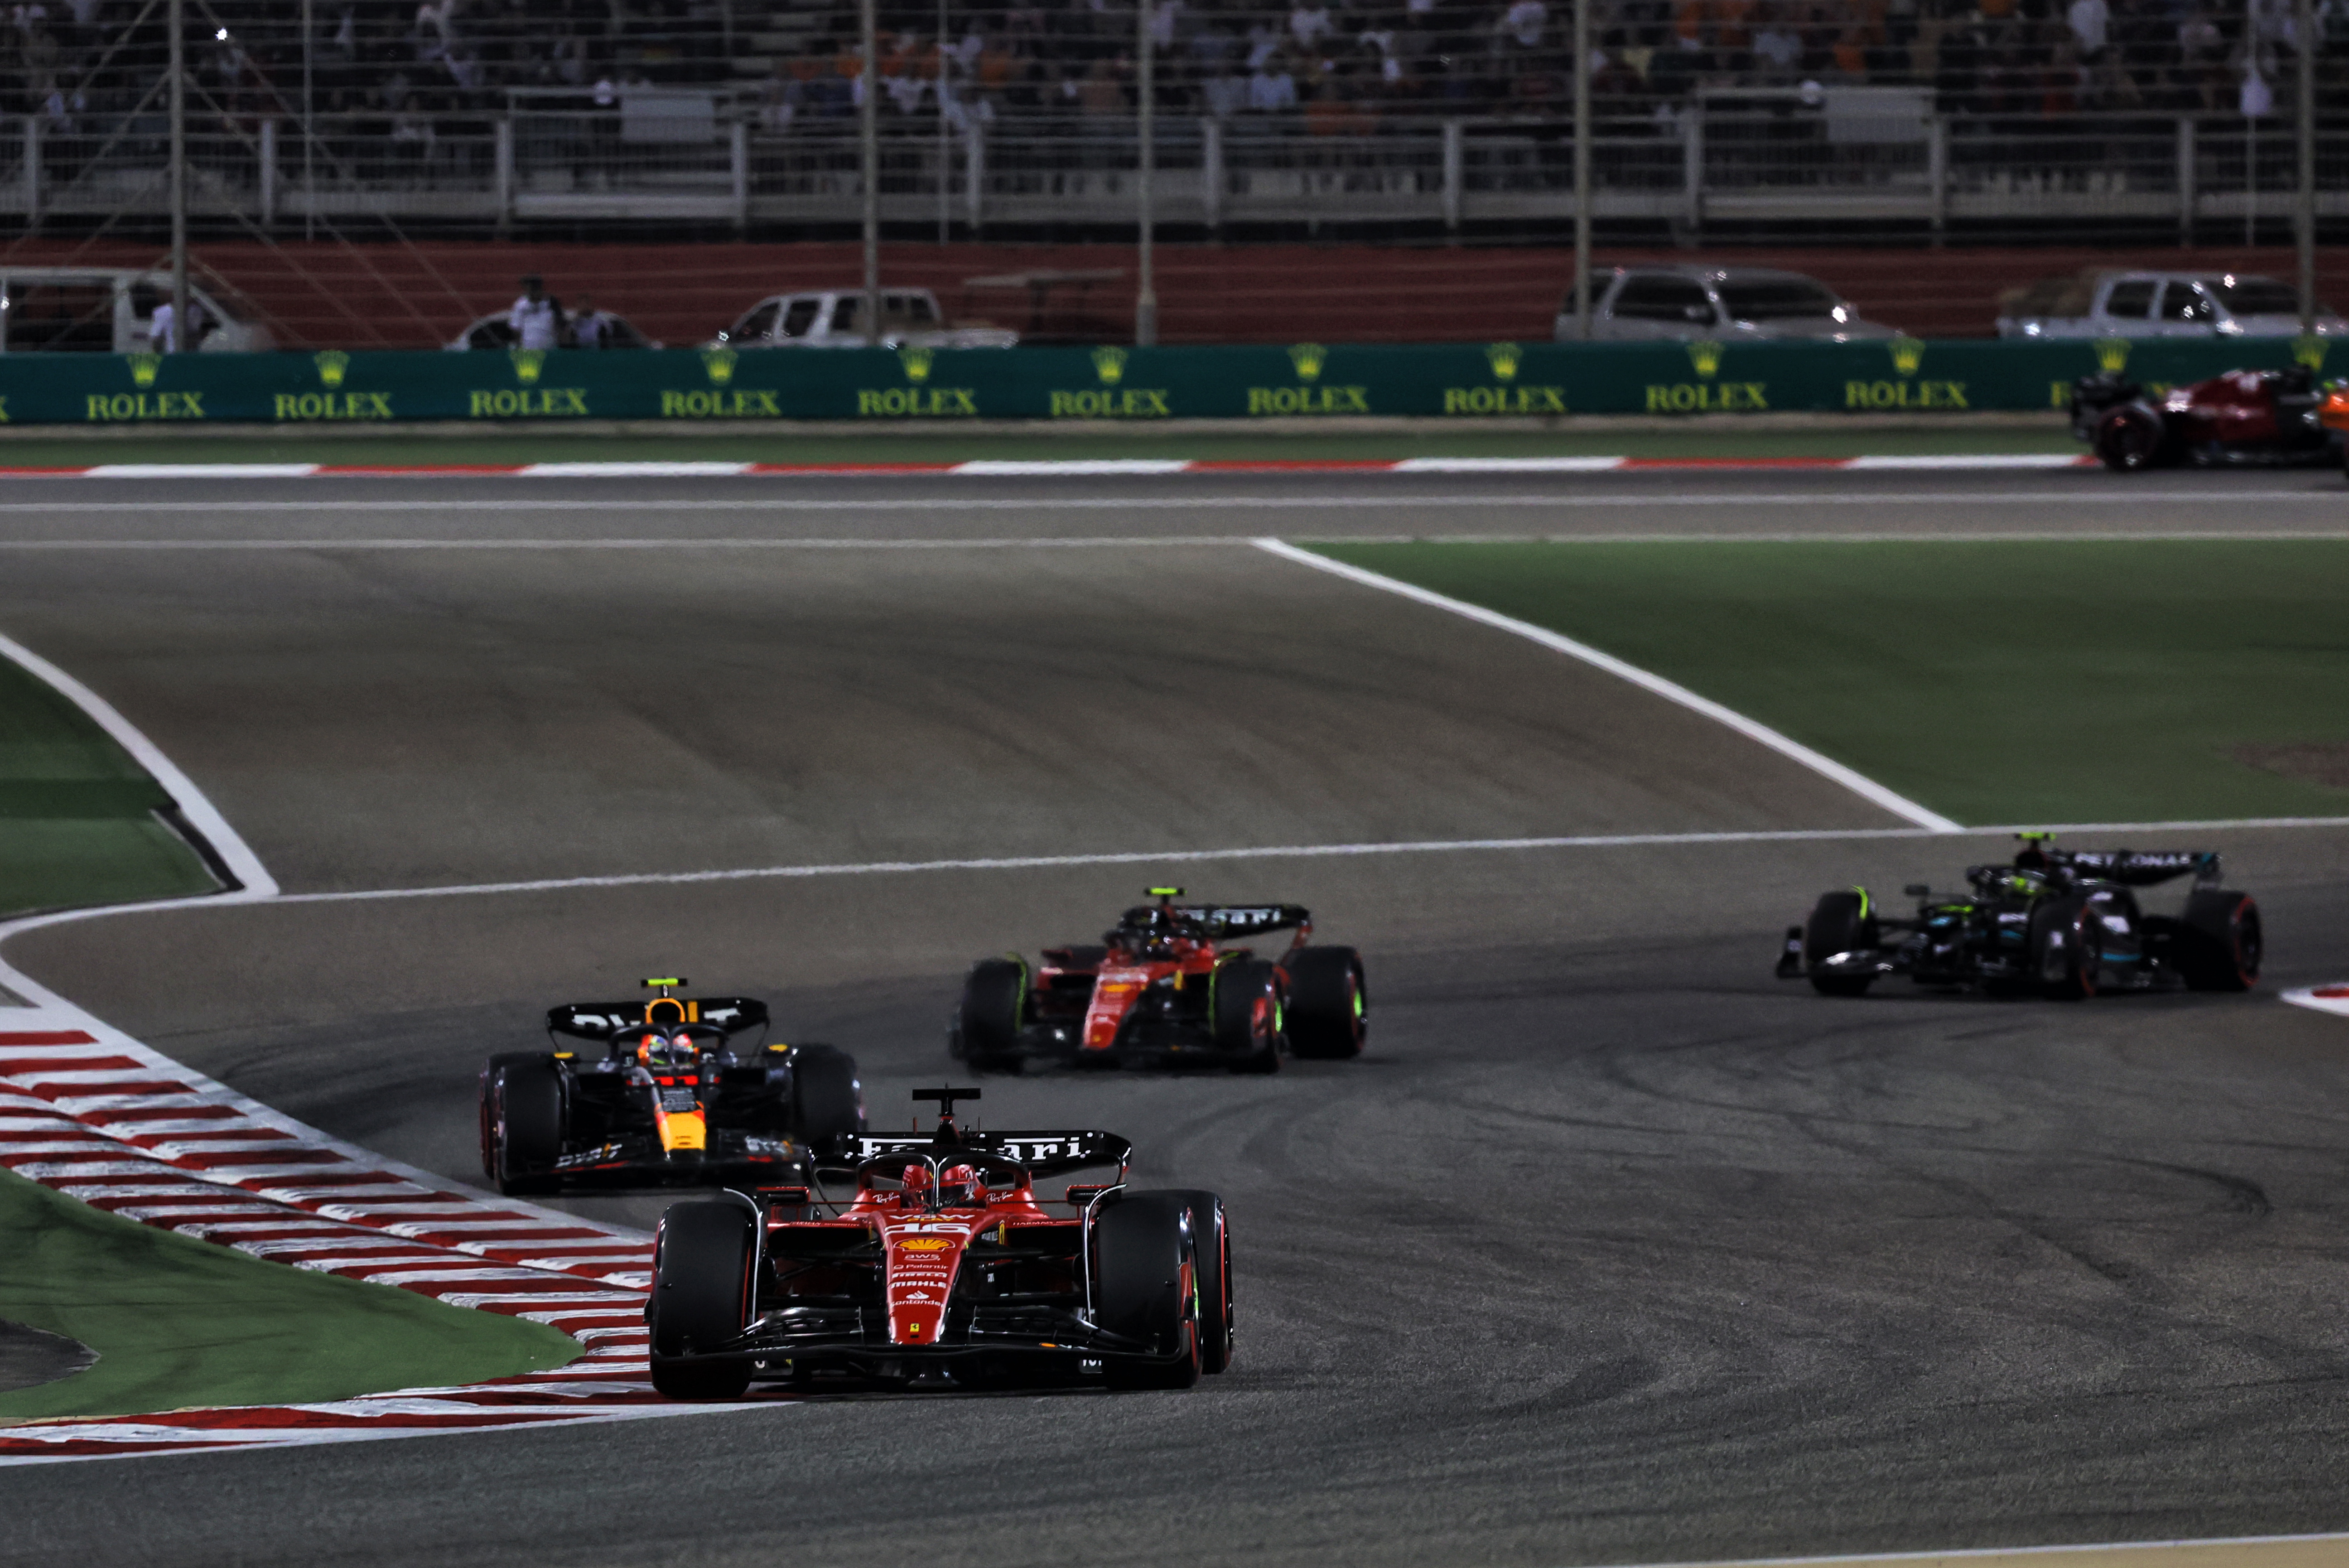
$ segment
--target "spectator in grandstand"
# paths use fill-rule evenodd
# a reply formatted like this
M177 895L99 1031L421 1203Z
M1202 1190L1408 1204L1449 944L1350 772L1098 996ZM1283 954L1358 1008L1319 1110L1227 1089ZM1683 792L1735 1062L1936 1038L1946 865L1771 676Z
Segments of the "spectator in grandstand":
M1276 52L1258 65L1248 79L1247 108L1251 112L1264 114L1283 113L1294 109L1299 102L1295 80L1284 59Z
M583 293L569 322L569 344L578 348L593 350L605 348L609 319L595 307L591 296Z
M2091 62L2101 57L2106 47L2111 16L2106 0L2072 0L2065 16L2080 62Z
M530 274L520 280L523 292L509 309L509 323L515 334L519 348L525 349L551 349L558 346L563 326L563 315L560 306L545 293L543 277Z

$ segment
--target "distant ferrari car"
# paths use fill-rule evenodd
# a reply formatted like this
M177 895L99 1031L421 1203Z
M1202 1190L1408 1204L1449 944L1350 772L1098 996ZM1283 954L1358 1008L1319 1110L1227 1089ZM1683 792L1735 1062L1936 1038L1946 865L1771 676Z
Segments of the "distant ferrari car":
M2159 466L2261 466L2331 464L2344 462L2344 430L2349 430L2349 395L2339 382L2322 386L2304 367L2280 370L2239 370L2157 394L2116 374L2085 377L2075 384L2071 405L2072 429L2109 469L2127 472Z
M1806 978L1825 995L1858 996L1883 976L1906 973L1918 984L2079 1000L2106 991L2190 990L2236 992L2251 987L2259 975L2262 938L2259 908L2251 895L2221 888L2220 856L2207 851L2070 851L2055 848L2047 835L2029 834L2011 864L1977 865L1967 869L1968 892L1938 894L1921 883L1904 889L1916 902L1913 919L1886 915L1865 887L1830 892L1820 897L1806 924L1787 928L1776 972L1781 979ZM2179 909L2161 915L2142 912L2136 891L2189 876L2193 879Z
M1274 1073L1285 1054L1303 1058L1351 1058L1362 1049L1367 1029L1367 991L1361 955L1350 946L1306 946L1312 929L1309 910L1296 905L1177 905L1181 888L1152 888L1146 895L1158 902L1127 909L1100 944L1046 949L1034 967L1017 954L980 961L970 971L949 1028L949 1054L979 1072L1018 1072L1029 1059L1079 1064L1223 1065L1236 1072ZM1293 929L1292 944L1275 960L1258 960L1250 949L1224 947L1226 940Z
M672 993L688 981L673 977L641 982L657 994L646 1003L582 1002L552 1008L545 1022L554 1051L499 1054L480 1076L480 1137L484 1173L508 1194L802 1179L812 1158L844 1148L864 1129L862 1091L854 1057L832 1045L764 1044L770 1015L762 1001L739 997L688 999ZM594 1053L563 1048L559 1037L595 1045Z
M675 1398L732 1398L756 1379L810 1385L951 1387L1098 1378L1113 1388L1184 1388L1228 1366L1233 1348L1229 1232L1220 1198L1203 1190L1131 1190L1123 1184L1132 1144L1102 1130L978 1133L957 1125L955 1103L979 1098L978 1088L915 1091L941 1110L932 1135L863 1138L847 1163L819 1162L819 1174L845 1178L840 1196L820 1183L670 1205L659 1227L647 1318L654 1386ZM1052 1213L1034 1189L1038 1180L1112 1166L1113 1183L1069 1186L1058 1201L1074 1213Z

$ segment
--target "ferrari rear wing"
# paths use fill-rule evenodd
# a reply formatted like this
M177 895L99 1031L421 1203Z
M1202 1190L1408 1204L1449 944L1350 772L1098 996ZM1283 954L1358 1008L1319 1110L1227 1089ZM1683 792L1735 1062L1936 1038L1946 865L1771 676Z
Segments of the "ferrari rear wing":
M2081 877L2134 887L2153 886L2189 873L2201 880L2216 881L2220 874L2220 857L2217 852L2189 850L2147 852L2122 850L2109 851L2058 851L2057 857Z
M730 1035L770 1024L768 1006L760 999L739 997L713 997L698 999L661 998L652 1004L645 1002L572 1003L549 1009L545 1026L550 1033L595 1042L606 1042L630 1029L647 1025L648 1006L659 1005L665 1021L717 1026ZM683 1019L671 1020L668 1015L682 1002Z
M1248 937L1289 929L1310 929L1310 910L1300 905L1277 904L1237 906L1211 905L1172 905L1175 916L1198 922L1208 938L1217 940ZM1128 909L1122 918L1121 924L1129 927L1146 925L1158 908L1146 905Z
M819 1161L822 1169L847 1169L870 1159L892 1154L923 1154L950 1160L958 1150L989 1157L1020 1167L1035 1178L1050 1178L1086 1168L1125 1165L1131 1161L1132 1141L1112 1133L1096 1130L1056 1131L963 1132L958 1142L941 1142L930 1136L864 1137L852 1140L847 1161Z

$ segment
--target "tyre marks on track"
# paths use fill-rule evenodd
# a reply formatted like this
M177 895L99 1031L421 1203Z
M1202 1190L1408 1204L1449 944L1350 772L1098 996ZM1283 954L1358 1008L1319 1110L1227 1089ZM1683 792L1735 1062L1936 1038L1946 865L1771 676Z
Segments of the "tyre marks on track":
M328 1137L186 1068L75 1009L0 1011L0 1166L98 1209L276 1262L416 1292L450 1304L546 1323L582 1344L582 1355L560 1368L467 1386L401 1390L324 1403L27 1422L0 1428L0 1464L412 1436L436 1432L680 1414L708 1407L666 1402L649 1387L643 1314L651 1240L639 1233L472 1192Z

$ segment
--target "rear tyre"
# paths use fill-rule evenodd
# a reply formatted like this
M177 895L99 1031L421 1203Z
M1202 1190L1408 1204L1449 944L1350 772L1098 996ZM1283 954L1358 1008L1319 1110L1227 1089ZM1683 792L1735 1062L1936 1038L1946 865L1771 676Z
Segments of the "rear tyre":
M2190 893L2185 912L2180 971L2189 990L2240 992L2250 989L2258 980L2263 946L2261 915L2254 898L2231 890L2203 889Z
M647 1306L652 1380L657 1392L677 1399L720 1399L739 1397L749 1386L750 1368L747 1361L707 1362L675 1359L722 1345L739 1335L750 1321L753 1213L744 1205L723 1201L693 1201L670 1205L659 1227L654 1281Z
M1097 1213L1091 1246L1096 1272L1096 1318L1103 1328L1148 1346L1152 1360L1110 1359L1105 1366L1105 1379L1112 1388L1184 1388L1195 1385L1202 1372L1198 1275L1188 1193L1156 1191L1126 1195L1104 1203Z
M2118 472L2137 472L2158 465L2164 456L2165 432L2159 414L2141 406L2125 406L2107 412L2097 427L2095 443L2095 453L2107 468Z
M1022 960L1001 958L981 960L966 979L959 1017L963 1060L975 1072L1019 1073L1022 1064L1018 1044L1028 1005L1029 971Z
M489 1086L492 1175L502 1194L513 1195L550 1192L558 1185L554 1168L562 1154L563 1092L560 1069L541 1055L492 1068Z
M2058 1000L2081 1002L2096 994L2101 966L2096 954L2092 914L2085 898L2073 897L2044 901L2032 914L2029 948L2033 971L2043 995Z
M1856 890L1838 890L1821 895L1804 929L1801 955L1812 986L1822 994L1852 997L1865 994L1876 977L1871 973L1854 975L1819 972L1819 966L1838 954L1856 951L1874 953L1878 945L1878 929L1864 895Z
M1283 964L1288 979L1285 1022L1292 1054L1301 1059L1349 1059L1360 1054L1366 1039L1367 994L1361 958L1353 948L1309 947L1291 952Z
M1229 1366L1234 1349L1232 1286L1230 1273L1230 1241L1227 1221L1220 1197L1208 1191L1173 1191L1164 1195L1182 1199L1187 1207L1195 1272L1200 1370L1206 1375L1221 1374Z
M1284 1002L1279 976L1272 963L1240 959L1223 966L1215 976L1213 1031L1216 1049L1226 1056L1233 1072L1268 1074L1278 1071L1285 1027Z
M854 1056L835 1046L812 1043L793 1047L789 1055L792 1081L792 1134L795 1140L823 1156L844 1155L865 1128L862 1090Z

